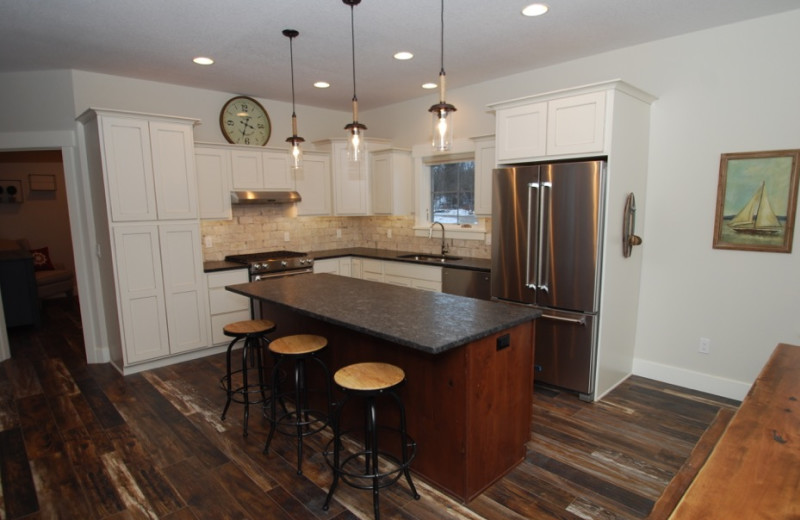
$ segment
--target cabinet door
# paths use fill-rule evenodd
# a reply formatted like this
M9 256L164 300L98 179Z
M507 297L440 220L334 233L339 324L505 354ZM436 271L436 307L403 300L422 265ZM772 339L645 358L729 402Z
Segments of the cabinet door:
M194 149L192 127L188 124L154 121L150 123L150 140L152 151L153 169L156 186L157 214L159 220L193 219L198 217L197 186L194 158Z
M360 279L363 277L362 262L363 262L361 258L357 258L353 257L351 260L351 277Z
M393 188L393 159L390 153L377 152L370 155L370 166L372 203L372 213L391 215L393 212L392 196Z
M295 174L296 189L303 199L297 205L299 215L331 215L331 183L330 160L328 154L315 154L307 152L303 154L303 168Z
M201 219L231 219L230 178L230 151L213 148L195 148L195 161L197 176L199 212Z
M228 271L211 273L206 276L209 296L209 308L211 323L211 340L213 345L229 344L232 338L224 335L223 329L226 324L250 319L250 299L226 290L225 286L249 282L248 269L237 269Z
M356 163L352 163L348 160L345 143L335 143L333 147L333 174L334 214L339 215L367 215L369 211L369 202L368 157Z
M164 296L158 230L157 225L135 226L123 226L114 226L114 248L121 321L121 328L123 332L125 363L129 364L165 356L169 354L169 341Z
M265 189L272 190L295 190L295 181L290 166L289 156L288 152L282 151L262 151L263 177L263 185Z
M113 222L157 220L155 189L151 154L150 133L148 122L142 119L105 116L99 118L102 131L102 148L111 217Z
M496 116L497 161L501 163L544 156L547 150L546 144L547 120L547 102L541 102L528 105L498 110Z
M362 264L362 278L365 280L377 281L384 282L384 272L383 261L371 259L363 259Z
M547 155L557 155L602 152L604 147L605 107L606 92L596 92L554 100L548 102L547 135Z
M199 224L168 224L159 226L159 230L162 258L161 264L164 277L164 291L168 325L170 352L174 354L208 346L207 333L207 324L209 317L207 300L208 296L203 273Z
M244 190L263 189L263 168L262 155L261 151L231 150L231 159L232 185L234 190Z
M339 262L338 258L331 258L327 259L315 260L313 267L313 271L315 274L320 273L339 274Z
M474 210L476 215L491 216L492 188L492 170L496 167L495 150L495 141L494 136L485 138L475 139L475 162L474 166L475 176L475 206Z

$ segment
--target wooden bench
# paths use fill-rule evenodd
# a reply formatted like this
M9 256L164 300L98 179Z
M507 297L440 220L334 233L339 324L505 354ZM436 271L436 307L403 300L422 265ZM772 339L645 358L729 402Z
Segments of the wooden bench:
M793 519L800 518L800 347L779 343L718 443L669 518L673 520L704 519Z

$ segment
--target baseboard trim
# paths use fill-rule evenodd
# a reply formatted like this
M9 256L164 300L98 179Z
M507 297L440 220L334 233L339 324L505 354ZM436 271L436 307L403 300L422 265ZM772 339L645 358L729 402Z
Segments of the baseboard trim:
M633 374L667 383L740 401L744 399L751 386L750 383L743 382L663 364L636 358L633 364Z

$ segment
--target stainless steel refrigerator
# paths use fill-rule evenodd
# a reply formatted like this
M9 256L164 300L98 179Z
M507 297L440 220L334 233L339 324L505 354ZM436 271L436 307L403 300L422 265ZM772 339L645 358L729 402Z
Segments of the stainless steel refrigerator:
M598 335L603 221L603 209L606 163L599 161L589 161L523 165L493 170L492 183L492 266L491 279L492 299L537 307L543 309L543 315L536 323L535 352L534 356L535 380L577 392L582 399L593 400Z

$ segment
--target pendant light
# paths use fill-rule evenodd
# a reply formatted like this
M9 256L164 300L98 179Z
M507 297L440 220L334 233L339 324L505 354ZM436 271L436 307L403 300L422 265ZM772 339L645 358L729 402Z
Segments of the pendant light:
M433 125L432 132L433 137L432 143L434 151L446 151L450 149L452 141L453 129L453 113L457 110L453 105L446 103L445 99L446 81L444 66L444 0L441 0L441 66L439 76L440 98L440 102L430 107L428 111L432 113L432 121Z
M344 127L348 132L348 148L347 146L348 160L351 162L360 162L363 158L365 146L364 139L364 134L367 128L366 126L358 122L358 103L356 93L355 51L354 34L354 6L359 5L361 0L343 0L343 3L351 7L351 35L352 57L353 81L353 96L352 100L353 112L353 122Z
M296 172L302 168L302 151L300 145L305 140L297 135L297 119L295 111L295 94L294 85L293 62L293 53L292 40L300 34L297 30L289 29L282 30L283 35L289 38L290 46L290 59L291 77L292 99L292 136L285 140L291 144L291 169Z

